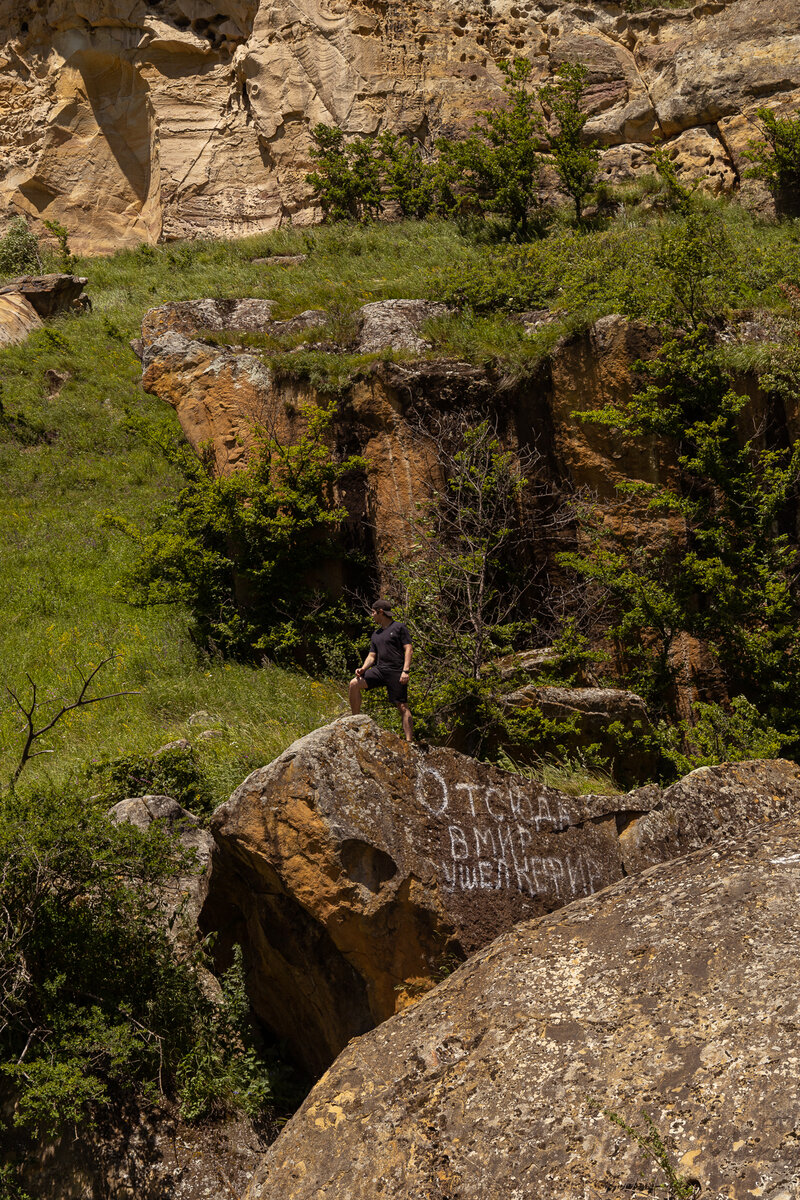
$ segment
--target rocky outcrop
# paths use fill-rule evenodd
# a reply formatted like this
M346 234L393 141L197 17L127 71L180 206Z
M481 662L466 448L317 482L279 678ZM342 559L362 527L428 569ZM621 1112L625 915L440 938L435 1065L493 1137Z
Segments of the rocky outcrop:
M43 323L32 305L17 291L0 291L0 346L11 345L21 342L34 330L42 327Z
M551 915L514 927L414 1006L348 1046L271 1148L246 1195L248 1200L400 1200L445 1197L473 1200L504 1196L535 1200L667 1196L666 1180L629 1137L600 1108L642 1127L645 1113L652 1117L678 1175L698 1183L697 1195L708 1198L794 1200L800 1185L800 1104L796 1084L797 1024L797 943L800 925L800 821L796 816L638 875Z
M146 832L155 821L161 823L169 833L175 836L187 860L184 872L168 880L162 888L159 902L165 916L170 936L177 941L194 945L199 914L208 895L213 838L209 832L201 827L198 818L186 810L171 797L162 795L147 795L122 800L112 807L109 814L113 821L129 823Z
M84 0L43 4L35 0L0 0L0 123L4 131L4 162L0 196L6 211L63 221L79 250L105 251L123 244L208 234L232 236L316 218L305 177L309 168L310 130L317 122L338 125L351 135L391 130L426 142L463 135L479 110L498 101L502 79L498 62L522 53L532 61L535 82L544 82L562 61L584 61L590 70L590 133L603 147L605 177L616 181L650 170L649 150L659 137L686 177L703 174L711 191L730 191L739 181L747 139L757 134L753 113L760 104L796 106L800 98L799 37L794 0L727 0L631 13L605 0L554 0L540 4L468 0L456 11L443 0L380 4L350 0L323 7L317 0Z
M23 276L0 287L0 346L20 342L34 330L42 326L43 320L74 307L83 296L83 289L88 282L86 278L60 274L53 274L44 276Z
M420 750L381 730L368 716L346 717L297 741L271 765L254 772L213 816L214 852L211 888L201 919L202 928L219 930L221 948L241 940L249 963L248 987L256 1013L313 1072L324 1069L349 1040L408 1004L462 959L520 920L544 914L620 880L623 876L780 815L800 810L800 768L788 763L747 763L697 771L670 789L649 787L621 796L570 797L446 749Z

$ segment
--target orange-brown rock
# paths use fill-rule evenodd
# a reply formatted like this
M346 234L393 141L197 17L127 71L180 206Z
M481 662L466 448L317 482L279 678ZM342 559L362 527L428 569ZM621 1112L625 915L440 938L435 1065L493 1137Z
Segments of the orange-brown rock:
M43 319L70 308L81 296L88 279L69 275L52 274L44 276L22 276L0 287L0 346L13 344L24 340L28 334L42 326Z
M663 1138L670 1167L706 1200L795 1200L800 1186L800 1100L797 1087L797 947L800 934L800 818L796 815L656 868L506 933L411 1008L348 1046L271 1148L246 1195L248 1200L406 1200L516 1198L528 1200L642 1200L679 1194L633 1139L609 1118L610 1111L647 1132L646 1113Z
M687 179L703 174L711 191L730 191L740 180L741 147L758 132L752 118L758 105L798 104L800 96L796 0L720 0L632 13L606 0L527 2L467 0L456 10L444 0L336 0L328 5L315 0L59 0L0 0L0 121L4 143L0 203L6 211L65 222L79 250L107 251L123 244L205 234L234 236L318 217L305 177L310 165L310 129L318 122L338 125L349 134L371 134L387 129L433 144L437 137L462 136L479 110L500 100L500 61L522 54L532 62L535 83L545 82L562 61L583 61L589 68L590 133L602 146L608 179L650 171L649 148L660 137Z
M251 999L258 1017L288 1043L311 1071L324 1070L349 1040L404 1007L454 965L520 920L546 913L621 879L623 875L748 828L751 824L799 810L800 768L788 763L747 763L698 771L665 792L653 786L626 795L571 797L441 748L423 751L382 730L367 716L344 718L299 740L272 764L253 773L213 816L212 831L216 842L209 895L200 922L205 929L219 930L223 949L237 939L245 945Z
M18 291L8 291L0 294L0 346L11 345L22 341L34 330L42 327L43 323L32 305Z

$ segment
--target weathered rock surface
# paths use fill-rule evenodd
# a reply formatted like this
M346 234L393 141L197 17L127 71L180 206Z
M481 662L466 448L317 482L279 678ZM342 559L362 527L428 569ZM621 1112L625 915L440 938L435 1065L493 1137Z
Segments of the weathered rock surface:
M43 276L23 276L0 287L0 346L13 344L23 340L34 330L42 326L43 320L69 308L80 298L88 279L69 275L54 274Z
M121 800L111 808L109 815L118 823L127 822L144 831L155 822L162 822L172 833L177 833L180 847L192 857L187 873L173 878L164 885L159 902L165 914L170 935L177 940L195 942L198 917L208 894L212 851L214 844L211 834L200 826L198 818L186 810L171 797L163 795L147 795Z
M359 311L360 330L355 347L359 353L374 353L388 349L421 352L431 347L421 334L424 322L432 318L445 315L448 311L445 305L417 299L392 299L365 304Z
M504 1196L518 1200L587 1200L668 1195L666 1187L631 1138L589 1104L591 1099L637 1125L650 1113L680 1175L697 1180L706 1200L794 1200L800 1189L800 1099L797 1088L797 958L800 933L800 818L795 816L658 867L545 917L514 927L414 1006L348 1046L267 1154L246 1200L421 1200L439 1196L473 1200Z
M0 295L15 292L21 294L35 310L39 316L45 319L72 308L81 295L88 281L86 277L55 273L41 276L22 276L0 287Z
M242 941L250 967L248 985L256 1013L271 1029L286 1039L310 1070L322 1071L349 1040L404 1007L458 961L522 919L546 913L615 882L630 873L786 813L800 811L800 768L790 763L747 763L697 771L670 789L649 787L621 796L570 797L442 748L422 751L379 729L368 716L346 717L297 741L272 764L253 773L211 819L216 845L211 887L200 925L221 931L221 944Z
M346 0L326 8L314 0L160 0L0 1L0 123L5 135L0 201L6 211L64 221L81 251L201 234L234 235L315 219L308 186L310 130L320 120L356 135L391 130L432 143L438 136L461 136L478 111L499 100L502 78L498 62L522 53L532 61L535 82L544 82L562 61L585 61L590 72L588 133L603 146L607 178L618 179L649 170L649 148L660 137L687 178L705 172L711 191L730 190L739 180L746 141L757 133L752 116L760 104L796 106L800 100L800 41L795 0L717 0L692 7L627 13L602 0L515 4L510 0L467 0L457 11L442 0L375 5L367 0Z
M43 323L35 310L25 297L15 291L0 292L0 346L16 344L22 341L34 330L42 327Z

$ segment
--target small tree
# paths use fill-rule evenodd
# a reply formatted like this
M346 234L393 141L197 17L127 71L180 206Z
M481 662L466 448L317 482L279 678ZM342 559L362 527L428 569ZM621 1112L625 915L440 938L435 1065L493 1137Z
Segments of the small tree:
M69 242L69 231L63 224L56 220L45 220L44 225L56 239L59 249L59 268L62 273L69 274L73 273L77 264L77 259L71 252Z
M584 205L587 198L593 191L599 167L599 153L594 144L585 144L583 131L589 116L582 108L588 72L584 65L562 64L557 71L556 82L539 89L539 99L555 124L555 131L548 134L549 147L562 189L573 200L577 223L582 226Z
M641 508L621 534L588 511L584 517L585 547L580 553L561 556L561 561L603 587L615 612L608 630L633 683L657 703L669 706L672 679L669 653L681 632L700 639L711 649L730 693L746 696L786 738L795 739L800 735L800 711L796 700L800 686L800 599L797 582L797 545L790 540L788 505L796 500L800 470L800 442L783 449L764 449L757 429L748 439L740 433L747 396L739 394L717 361L708 328L701 327L664 344L655 359L635 365L644 386L624 405L610 404L582 417L635 437L657 436L669 439L677 454L678 475L671 487L642 484L626 487L664 528L660 539L641 520Z
M520 604L532 581L520 569L519 559L525 539L521 512L527 472L534 467L535 454L503 450L495 423L472 412L432 421L420 429L429 437L434 457L429 498L410 522L411 549L394 563L392 585L415 637L414 679L414 709L433 737L442 738L459 729L464 732L472 753L480 753L487 735L503 718L497 702L499 678L491 662L531 632L531 622L522 615Z
M779 206L794 210L800 202L800 117L779 117L773 110L763 107L757 110L757 116L761 124L763 140L751 140L745 154L755 164L745 172L746 176L763 180Z
M378 143L383 181L387 198L397 204L403 217L423 219L435 207L437 197L438 169L436 163L426 161L419 143L406 140L387 130L379 136Z
M311 156L318 166L305 177L319 200L326 219L331 221L352 220L366 220L375 216L381 210L381 165L374 152L375 142L361 137L348 143L342 130L319 124L311 132L317 146L311 150Z
M11 221L4 236L0 241L0 276L11 276L40 271L43 269L37 238L30 230L24 218L18 217Z
M717 309L720 286L731 266L732 251L724 228L715 216L690 212L683 222L666 226L661 235L660 245L655 256L656 265L664 270L670 295L666 314L671 322L693 329L712 320Z
M123 584L126 597L136 604L185 603L194 616L196 638L203 646L244 658L265 654L291 662L303 656L320 622L336 620L335 604L320 597L319 573L325 562L346 556L339 534L347 512L334 496L337 483L368 466L363 458L353 455L338 461L325 439L333 419L333 409L308 407L306 431L295 444L284 445L272 431L260 429L257 445L245 469L220 477L183 445L161 444L162 451L185 473L185 485L177 497L157 515L154 529L144 532L112 514L106 519L140 544L139 558Z
M500 108L480 111L481 124L474 126L470 136L461 143L440 142L439 147L443 159L450 162L461 175L459 185L477 197L483 210L509 217L514 232L521 238L527 238L531 224L535 224L541 207L540 180L543 127L536 96L530 89L531 64L525 59L517 59L511 64L504 62L499 63L505 79L503 89L504 101Z

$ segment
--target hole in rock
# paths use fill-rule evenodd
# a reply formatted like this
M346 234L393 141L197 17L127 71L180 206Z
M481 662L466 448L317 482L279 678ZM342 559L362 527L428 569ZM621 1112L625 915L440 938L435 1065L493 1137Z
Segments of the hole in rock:
M374 892L379 891L381 886L397 874L397 866L389 855L378 848L356 839L350 839L341 844L340 859L349 877Z

